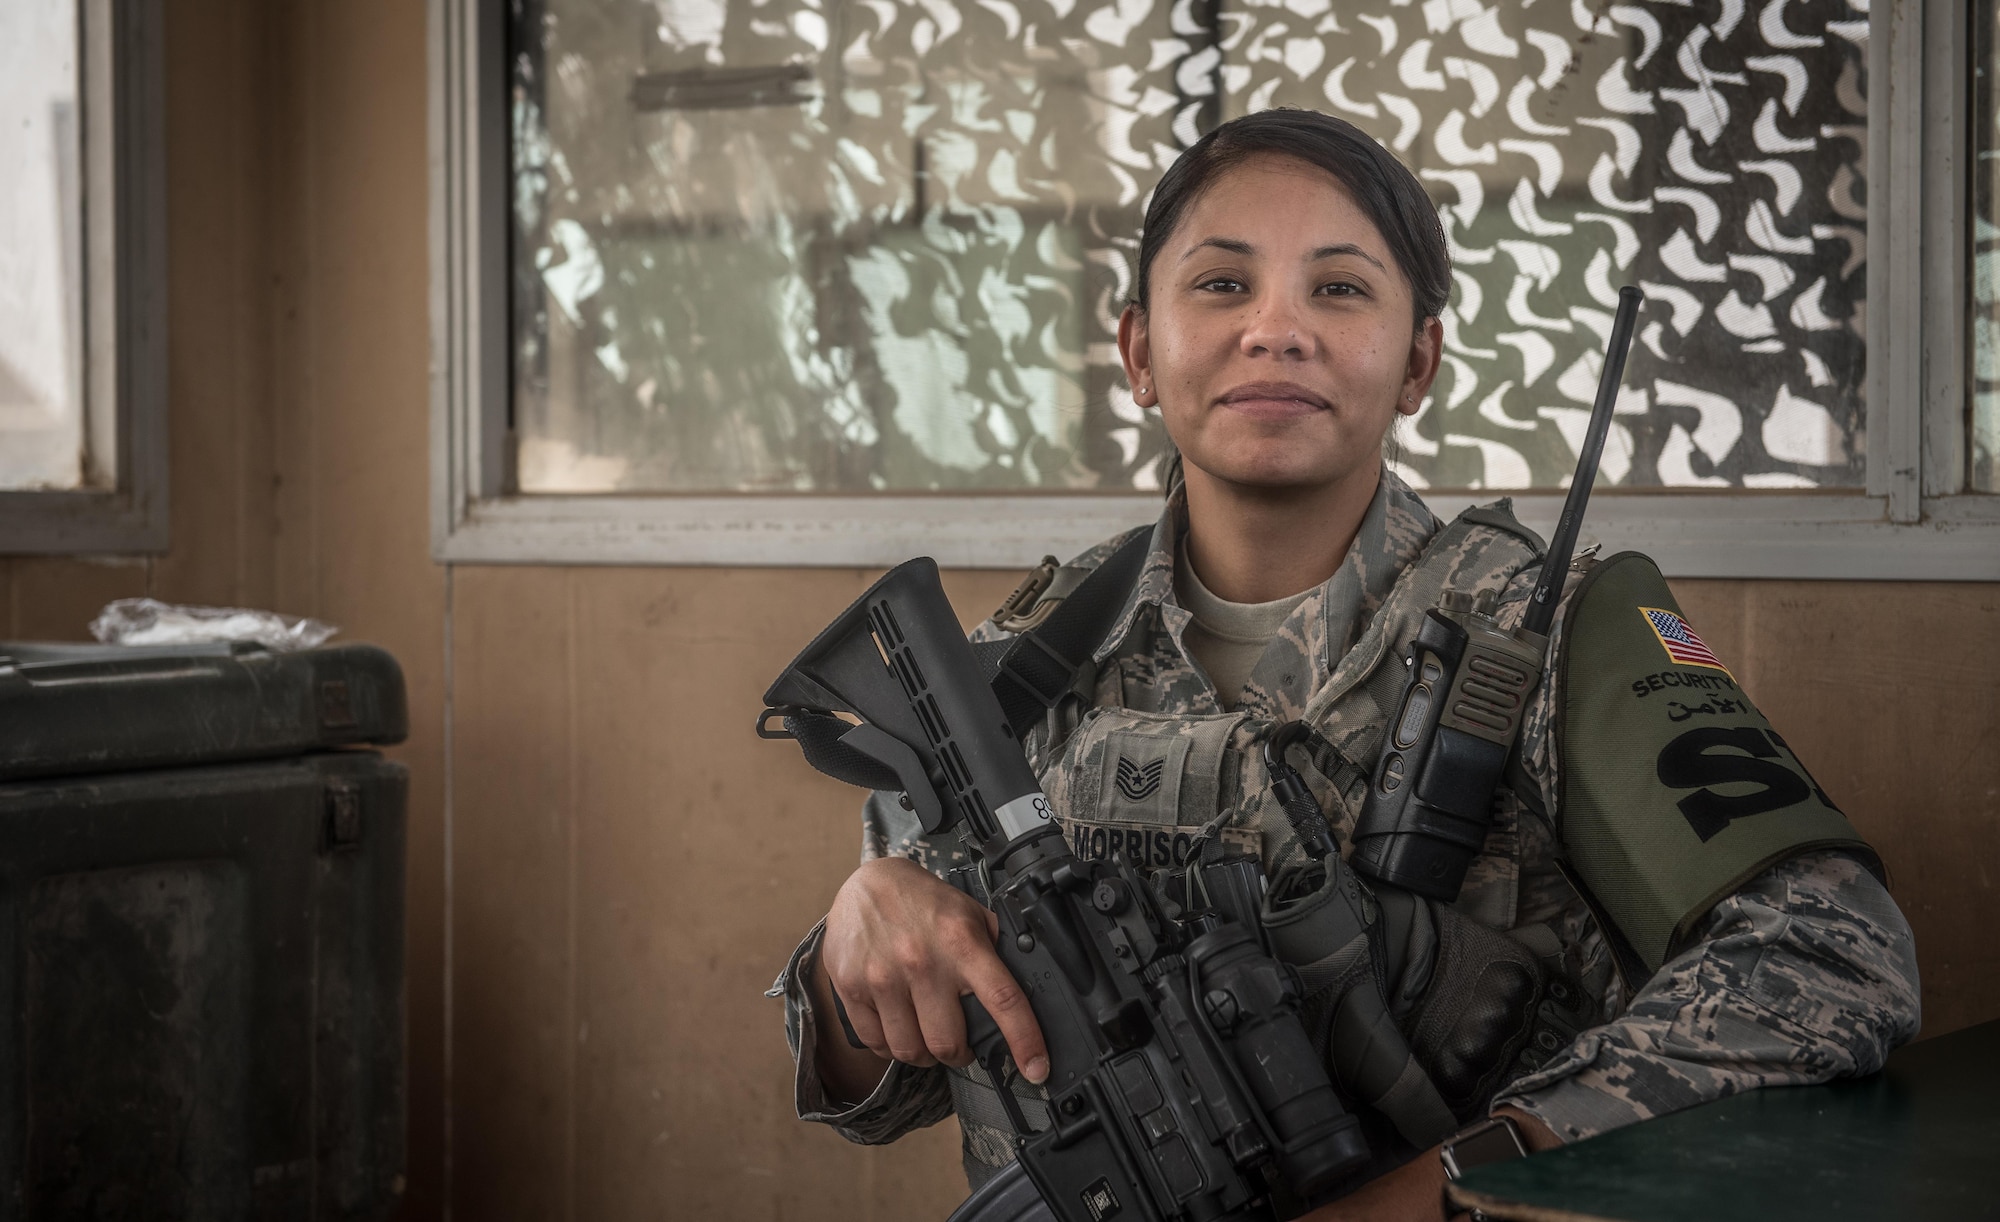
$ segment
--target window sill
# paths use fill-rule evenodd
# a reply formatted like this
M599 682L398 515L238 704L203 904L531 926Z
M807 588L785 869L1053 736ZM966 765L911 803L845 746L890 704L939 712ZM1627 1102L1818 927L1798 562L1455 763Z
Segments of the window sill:
M68 554L154 554L166 552L169 540L163 488L163 472L151 472L154 490L146 495L82 491L0 491L0 554L33 555Z
M436 557L444 562L882 568L917 555L932 555L945 567L1027 568L1049 553L1066 558L1122 530L1155 520L1161 501L1148 495L663 496L515 497L474 503L437 537ZM1928 500L1922 522L1890 523L1884 498L1859 495L1601 493L1591 502L1582 542L1646 552L1675 577L1921 580L2000 580L2000 497L1970 496ZM1560 493L1515 495L1516 513L1546 538L1560 514ZM1428 493L1425 498L1441 517L1506 494L1462 491Z

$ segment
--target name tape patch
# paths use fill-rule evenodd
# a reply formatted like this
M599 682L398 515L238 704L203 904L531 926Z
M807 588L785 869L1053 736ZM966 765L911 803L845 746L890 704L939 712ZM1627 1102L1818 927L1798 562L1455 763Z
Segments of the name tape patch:
M1146 869L1184 865L1194 850L1197 827L1097 821L1068 820L1064 829L1073 853L1083 861L1107 861L1119 856L1134 866ZM1216 834L1226 847L1248 854L1261 853L1262 835L1256 828L1223 827Z

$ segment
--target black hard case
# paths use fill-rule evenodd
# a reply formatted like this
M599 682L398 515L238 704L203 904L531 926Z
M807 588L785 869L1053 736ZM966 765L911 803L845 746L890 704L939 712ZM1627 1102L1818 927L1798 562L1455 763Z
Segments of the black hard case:
M61 644L0 644L0 780L31 776L70 775L284 756L344 745L400 743L408 732L401 670L387 651L354 643L283 654L240 643L138 648Z
M386 652L354 646L284 655L217 646L181 652L0 645L0 717L0 825L0 1217L375 1219L389 1215L401 1193L405 1143L403 925L406 770L369 750L326 748L370 734L400 739L405 725L400 674ZM325 717L330 683L346 684L346 709Z

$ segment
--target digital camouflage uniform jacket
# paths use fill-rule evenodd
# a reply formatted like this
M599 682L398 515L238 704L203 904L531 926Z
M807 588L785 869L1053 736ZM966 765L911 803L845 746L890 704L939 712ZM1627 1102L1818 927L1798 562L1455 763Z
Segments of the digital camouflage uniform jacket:
M1714 907L1690 944L1632 992L1613 970L1609 948L1587 907L1558 871L1554 833L1510 790L1503 790L1489 839L1470 870L1457 907L1495 930L1544 923L1564 942L1570 967L1596 1000L1601 1024L1496 1098L1537 1116L1569 1141L1744 1090L1870 1073L1920 1022L1917 966L1908 924L1877 878L1846 854L1813 852L1770 868ZM1398 580L1428 546L1445 546L1459 588L1503 588L1501 620L1517 625L1539 573L1519 544L1494 532L1447 528L1403 482L1387 471L1341 568L1294 610L1253 671L1236 713L1225 713L1208 679L1181 644L1190 616L1175 600L1172 575L1186 508L1177 493L1153 530L1150 557L1121 614L1069 698L1024 743L1079 856L1102 857L1115 850L1154 864L1182 854L1197 825L1173 807L1217 813L1225 840L1259 851L1272 872L1298 852L1287 822L1272 800L1255 747L1274 724L1302 717L1367 765L1387 712L1371 706L1366 726L1328 722L1327 697L1365 651L1402 653L1425 606L1400 605ZM785 999L787 1034L797 1061L796 1104L800 1118L826 1123L859 1144L885 1143L952 1112L952 1091L944 1069L893 1064L868 1099L847 1107L826 1098L812 1055L819 1025L805 983L822 931L812 930L770 992ZM942 874L967 860L955 835L929 840L891 795L876 794L864 806L863 860L897 853ZM1523 728L1522 760L1540 808L1552 811L1557 761L1551 728L1562 626L1559 618L1546 672ZM966 1171L975 1186L1014 1156L1006 1132L962 1116ZM1149 736L1169 736L1170 783L1148 793L1149 776L1121 775L1112 760ZM1349 768L1347 789L1310 777L1340 843L1348 846L1366 782ZM1088 569L1108 555L1123 538L1097 546L1072 564ZM989 620L974 638L1003 636ZM1405 626L1386 643L1389 622Z

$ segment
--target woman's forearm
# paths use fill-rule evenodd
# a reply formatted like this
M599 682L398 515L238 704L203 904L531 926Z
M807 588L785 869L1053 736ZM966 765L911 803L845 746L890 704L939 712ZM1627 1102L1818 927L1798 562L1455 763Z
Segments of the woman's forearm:
M889 1062L867 1049L853 1047L847 1040L835 1006L834 993L817 955L810 962L808 985L816 1020L815 1063L829 1100L850 1106L868 1098L888 1070Z

